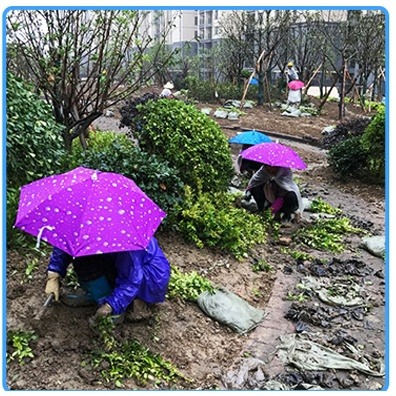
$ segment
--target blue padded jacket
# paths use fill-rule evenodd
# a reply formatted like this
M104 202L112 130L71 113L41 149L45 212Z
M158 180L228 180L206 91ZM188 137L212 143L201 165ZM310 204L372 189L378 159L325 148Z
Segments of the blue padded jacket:
M114 260L116 272L115 286L110 295L103 298L99 301L99 304L109 303L113 310L113 314L119 314L125 311L136 297L148 303L164 302L170 277L170 265L154 236L145 250L130 251L110 253ZM47 270L59 273L64 278L68 265L73 262L73 258L68 254L54 247Z

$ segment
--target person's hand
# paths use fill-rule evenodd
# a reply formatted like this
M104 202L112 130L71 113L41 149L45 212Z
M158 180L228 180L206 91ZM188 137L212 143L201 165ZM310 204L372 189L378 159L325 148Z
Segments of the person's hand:
M49 296L52 292L54 295L55 301L59 301L60 283L60 274L56 272L52 271L48 271L47 274L47 281L45 289L45 293Z
M104 304L98 308L94 316L96 318L107 316L111 314L112 312L112 307L107 303Z

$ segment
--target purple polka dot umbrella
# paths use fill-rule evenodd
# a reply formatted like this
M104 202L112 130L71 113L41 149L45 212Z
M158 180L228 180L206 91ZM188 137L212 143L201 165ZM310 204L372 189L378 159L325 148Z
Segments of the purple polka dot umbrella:
M255 145L245 150L240 153L241 157L245 159L250 160L269 165L296 169L301 170L306 169L307 165L305 163L294 150L282 144L274 142L269 143L263 143Z
M16 221L14 226L37 237L38 243L43 240L75 257L96 254L123 251L145 249L157 229L166 215L131 179L116 173L103 172L82 167L62 174L49 176L23 186L21 191Z

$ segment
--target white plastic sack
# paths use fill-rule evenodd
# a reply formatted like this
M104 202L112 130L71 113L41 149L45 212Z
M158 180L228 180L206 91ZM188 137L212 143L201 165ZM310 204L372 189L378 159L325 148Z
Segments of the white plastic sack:
M218 290L214 293L204 292L198 298L197 302L202 311L214 320L226 325L238 333L243 334L248 332L255 328L264 318L266 314L263 310L258 309L250 305L244 300L235 294L225 289Z

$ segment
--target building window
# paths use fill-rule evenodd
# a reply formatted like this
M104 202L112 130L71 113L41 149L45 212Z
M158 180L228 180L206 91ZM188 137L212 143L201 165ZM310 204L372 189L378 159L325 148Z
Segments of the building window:
M209 26L206 30L206 39L211 40L212 38L212 30Z
M194 21L194 25L197 26L198 24L198 18L199 17L195 16Z
M214 13L214 19L217 20L218 18L218 10L215 10Z

